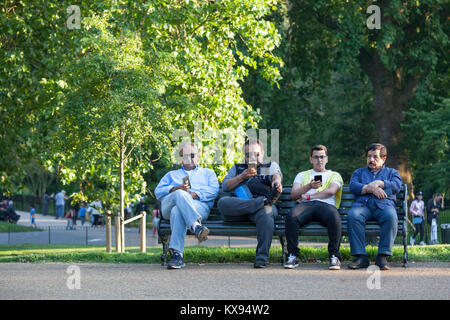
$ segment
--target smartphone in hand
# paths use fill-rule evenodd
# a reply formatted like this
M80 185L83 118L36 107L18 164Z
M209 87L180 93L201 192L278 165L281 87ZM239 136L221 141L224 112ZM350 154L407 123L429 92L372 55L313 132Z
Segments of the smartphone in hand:
M257 162L250 162L249 161L248 166L249 169L254 168L256 171L257 167Z
M188 187L191 188L190 179L189 181L189 176L185 176L182 178L183 184L190 186Z
M322 182L322 175L315 175L314 177L314 181L318 181Z

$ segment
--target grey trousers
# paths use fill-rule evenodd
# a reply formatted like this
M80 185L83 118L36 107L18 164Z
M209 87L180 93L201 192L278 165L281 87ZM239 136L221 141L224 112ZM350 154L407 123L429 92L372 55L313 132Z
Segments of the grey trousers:
M224 197L218 200L218 210L225 216L247 216L252 222L256 224L257 234L257 240L256 257L255 262L267 262L269 257L269 252L271 245L274 229L274 220L278 213L277 209L274 205L270 206L264 206L264 198L260 197L251 199L244 199L233 197Z

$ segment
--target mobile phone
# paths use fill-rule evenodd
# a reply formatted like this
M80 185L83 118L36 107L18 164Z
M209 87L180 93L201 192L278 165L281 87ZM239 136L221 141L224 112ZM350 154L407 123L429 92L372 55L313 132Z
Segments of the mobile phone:
M318 181L322 182L322 175L315 175L314 177L314 181Z
M257 163L255 162L249 162L248 165L249 170L251 168L257 169Z
M182 178L183 184L187 185L186 184L189 186L190 189L191 186L189 178L189 176L185 176Z

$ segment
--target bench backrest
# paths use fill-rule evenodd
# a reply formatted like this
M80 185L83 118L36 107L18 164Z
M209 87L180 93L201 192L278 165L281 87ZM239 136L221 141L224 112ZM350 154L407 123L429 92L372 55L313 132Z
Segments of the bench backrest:
M292 186L288 185L283 187L283 192L279 200L276 204L279 210L278 212L280 217L284 219L284 218L289 212L293 206L295 206L296 202L290 199L290 193L292 189ZM347 215L354 202L355 196L351 193L348 185L344 185L343 188L341 204L339 210L340 215L342 220L346 220ZM400 191L397 195L396 208L398 216L398 220L402 221L406 220L407 212L407 185L403 184ZM217 208L217 202L221 197L226 196L230 196L230 193L223 193L221 192L217 198L209 216L208 220L219 220L224 219Z

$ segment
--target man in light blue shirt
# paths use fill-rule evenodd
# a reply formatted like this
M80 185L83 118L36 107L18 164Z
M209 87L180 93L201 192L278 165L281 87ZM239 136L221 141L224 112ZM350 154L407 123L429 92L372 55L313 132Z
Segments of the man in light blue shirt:
M163 219L170 220L171 229L170 248L173 252L172 257L168 264L168 269L177 269L185 267L183 257L183 253L186 233L188 227L194 233L200 242L207 240L207 235L210 233L207 227L201 225L201 221L208 218L210 210L219 191L219 184L216 175L213 170L206 168L200 168L197 164L199 158L197 149L193 143L187 142L181 144L178 150L182 165L180 169L171 171L164 175L154 192L156 197L161 203L161 211Z
M63 218L64 216L64 210L65 200L69 199L65 196L65 192L66 191L62 190L60 192L55 195L56 207L56 215L55 219Z

